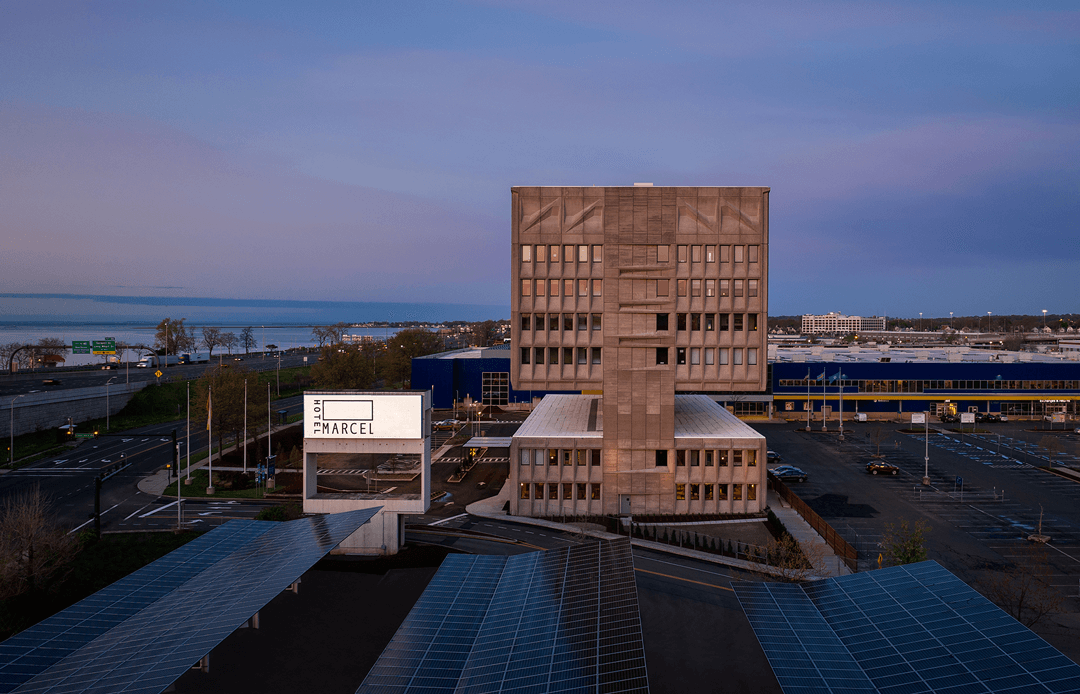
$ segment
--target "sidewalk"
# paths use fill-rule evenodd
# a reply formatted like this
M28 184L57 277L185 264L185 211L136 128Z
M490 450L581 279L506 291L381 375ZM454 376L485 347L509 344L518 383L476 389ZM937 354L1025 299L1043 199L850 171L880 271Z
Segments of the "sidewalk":
M806 521L772 490L768 490L768 506L782 523L790 534L802 545L820 545L823 549L821 558L815 567L822 576L827 577L843 576L852 573L848 567L834 552L823 539Z

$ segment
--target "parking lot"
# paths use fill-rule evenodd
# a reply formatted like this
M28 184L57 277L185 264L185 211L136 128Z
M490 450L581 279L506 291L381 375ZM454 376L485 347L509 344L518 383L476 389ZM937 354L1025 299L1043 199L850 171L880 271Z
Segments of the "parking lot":
M924 520L932 527L927 543L928 554L975 587L988 579L989 572L1023 559L1031 544L1026 538L1037 531L1042 511L1042 533L1052 538L1045 549L1050 569L1049 583L1063 594L1066 613L1040 624L1036 630L1076 660L1080 655L1080 489L1080 483L1049 473L1037 466L1045 465L1050 451L1039 445L1043 433L1029 431L1020 423L990 425L978 433L931 432L928 443L924 434L905 433L897 423L845 425L845 440L841 442L836 432L808 432L795 424L763 424L754 426L767 437L769 448L782 454L784 464L796 465L808 473L808 480L788 485L859 551L859 570L875 569L887 523ZM900 468L898 475L870 476L864 466L878 450L877 434L881 433L880 456ZM1065 452L1054 454L1055 464L1076 459L1075 443L1063 440ZM923 487L924 451L928 449L930 486Z

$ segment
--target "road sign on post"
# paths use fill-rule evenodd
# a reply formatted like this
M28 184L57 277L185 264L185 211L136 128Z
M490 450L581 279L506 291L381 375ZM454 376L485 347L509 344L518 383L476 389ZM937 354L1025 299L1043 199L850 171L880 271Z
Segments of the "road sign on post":
M96 355L116 355L116 349L115 340L101 340L92 342L92 353Z
M72 354L91 354L91 345L90 341L72 341Z

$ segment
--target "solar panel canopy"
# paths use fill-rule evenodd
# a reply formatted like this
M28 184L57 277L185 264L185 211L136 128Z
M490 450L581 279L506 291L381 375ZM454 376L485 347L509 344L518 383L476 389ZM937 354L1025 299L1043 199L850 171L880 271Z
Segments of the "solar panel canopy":
M0 692L125 692L155 694L162 691L318 561L380 510L376 508L325 516L316 516L285 523L244 520L232 520L61 612L0 643Z
M357 691L362 694L406 694L528 692L649 692L630 543L624 539L511 556L449 555Z
M1080 693L1080 667L934 561L929 561L818 581L806 585L738 582L732 585L785 694L877 692L892 694L946 693L967 694L1009 692Z

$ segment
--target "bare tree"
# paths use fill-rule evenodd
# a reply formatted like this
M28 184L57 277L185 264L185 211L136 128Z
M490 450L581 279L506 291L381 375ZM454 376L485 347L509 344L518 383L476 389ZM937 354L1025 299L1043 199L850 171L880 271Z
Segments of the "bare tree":
M1053 457L1055 453L1063 453L1065 448L1061 441L1056 436L1046 435L1039 440L1039 446L1047 450L1047 456L1050 468L1053 468Z
M322 326L314 326L312 329L312 338L317 344L320 350L325 346L328 340L332 337L329 331L329 328Z
M154 346L158 351L163 349L169 354L178 354L184 351L193 351L196 345L196 341L193 328L186 328L184 324L185 319L177 319L165 318L158 324L155 339Z
M1053 572L1049 560L1047 548L1042 544L1021 546L1015 549L1020 558L1008 564L1001 570L990 570L986 578L979 582L982 592L992 601L1019 621L1030 627L1048 614L1060 611L1064 595L1047 583Z
M227 349L230 356L239 343L239 339L234 332L221 332L221 343L223 347Z
M6 499L0 513L0 598L33 591L65 568L77 550L77 540L57 525L51 512L49 500L36 485Z
M871 442L876 446L876 453L874 457L881 458L880 449L881 443L887 438L888 432L879 424L870 429L869 434Z
M222 332L219 328L211 327L204 327L202 330L202 338L201 343L208 351L211 357L214 348L223 344L222 339Z
M240 343L244 350L247 355L251 350L257 346L257 342L254 335L253 327L250 326L243 329L240 336Z

